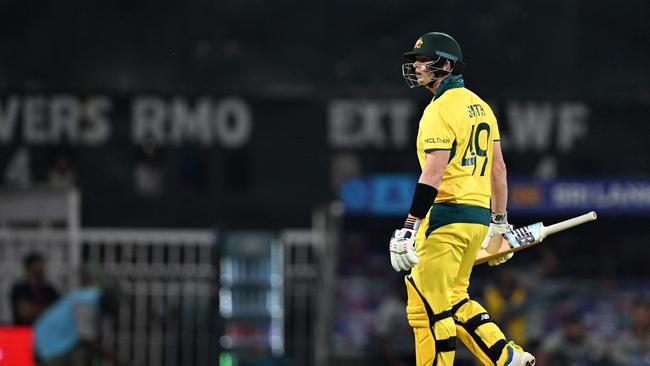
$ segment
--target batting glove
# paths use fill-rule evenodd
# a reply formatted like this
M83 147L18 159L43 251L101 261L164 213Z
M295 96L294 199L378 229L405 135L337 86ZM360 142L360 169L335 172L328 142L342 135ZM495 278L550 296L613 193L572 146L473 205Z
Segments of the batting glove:
M395 230L391 238L389 246L390 250L391 264L395 271L407 271L417 264L419 259L417 254L415 251L415 240L420 220L418 219L412 220L414 219L409 218L402 229Z
M508 224L507 217L507 213L491 213L491 221L488 233L481 246L483 249L487 248L489 242L492 237L496 235L501 235L504 233L513 229L512 225ZM510 253L508 254L488 261L489 266L496 266L504 263L508 260L513 257L514 253Z

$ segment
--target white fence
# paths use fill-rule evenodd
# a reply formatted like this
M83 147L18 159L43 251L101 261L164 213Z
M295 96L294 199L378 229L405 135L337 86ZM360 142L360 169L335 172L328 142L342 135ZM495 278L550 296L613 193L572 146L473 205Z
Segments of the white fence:
M117 321L104 327L104 344L115 350L120 358L130 360L139 365L202 365L213 364L216 344L215 324L217 276L214 270L215 234L208 230L163 230L87 229L82 233L84 274L101 283L107 280L117 282L122 293L122 299Z
M106 322L102 333L105 346L114 350L119 357L139 365L164 366L183 366L217 364L218 354L217 297L218 287L216 234L210 230L120 229L80 229L80 198L77 190L39 190L0 192L0 318L0 323L12 322L9 296L11 285L23 274L22 259L29 252L39 252L46 260L48 279L63 293L80 285L106 285L109 281L121 289L122 299L118 319L112 323ZM314 228L286 230L278 235L286 253L284 264L285 281L284 298L288 321L286 352L301 366L328 365L330 316L333 304L336 251L336 226L332 206L314 214Z
M215 234L209 230L172 230L84 229L81 236L82 285L118 285L121 293L119 317L112 323L106 322L102 333L104 345L113 350L124 360L130 360L139 365L185 366L214 364L217 338L215 334L217 276L214 270ZM41 253L47 261L48 277L61 292L74 288L69 269L70 246L66 230L5 229L0 232L0 292L3 296L0 306L1 322L11 323L11 314L8 296L12 283L22 274L22 258L26 253L34 251Z
M80 262L80 193L74 189L55 189L44 187L38 187L30 189L0 189L0 296L0 323L10 323L12 319L9 295L12 285L22 276L23 270L22 260L29 252L39 252L47 259L49 279L61 290L72 288L78 284L78 273Z
M285 313L287 318L286 341L285 348L297 366L327 366L331 364L331 337L334 321L333 316L336 305L335 292L336 268L342 209L339 204L333 203L314 210L312 219L313 227L308 229L290 229L282 231L280 239L284 246L285 294Z
M214 322L218 319L216 298L218 282L215 264L217 260L216 234L209 230L119 229L91 229L81 231L81 285L119 285L122 297L118 318L112 323L105 322L103 332L105 346L113 350L121 359L130 360L139 365L164 366L183 366L215 364L218 350L218 328ZM322 278L323 235L308 229L294 229L285 231L279 236L287 254L285 258L285 298L289 319L287 346L292 359L305 366L315 365L315 350L320 347L316 342L316 336L323 324L317 321L320 311L327 310L322 301ZM68 268L70 246L67 231L58 229L13 229L0 231L0 272L4 274L0 282L0 294L8 294L11 284L22 272L21 258L28 252L35 251L43 254L47 261L48 277L62 293L75 287L71 285ZM3 322L11 322L9 303L5 295L0 304Z
M284 246L284 269L285 313L287 318L286 339L285 348L297 365L311 366L316 365L315 358L316 336L317 332L316 320L318 316L319 298L321 288L317 285L321 281L319 260L322 255L323 241L322 236L308 229L291 229L283 232L280 239Z

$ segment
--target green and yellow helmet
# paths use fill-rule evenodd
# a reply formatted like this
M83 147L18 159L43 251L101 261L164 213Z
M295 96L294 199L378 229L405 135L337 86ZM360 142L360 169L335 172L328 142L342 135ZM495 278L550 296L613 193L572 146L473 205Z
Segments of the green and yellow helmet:
M429 32L420 37L414 45L412 50L402 55L411 61L402 65L402 73L408 85L412 88L420 85L417 80L413 63L417 56L423 56L428 58L433 61L426 66L431 72L433 76L433 81L445 77L449 74L461 74L465 66L461 49L457 41L447 34L439 32ZM442 69L446 61L450 61L453 66L451 72Z
M447 34L439 32L431 32L425 34L418 39L415 44L412 51L404 53L404 57L414 62L416 56L425 56L434 59L441 57L454 62L462 61L462 51L457 41Z

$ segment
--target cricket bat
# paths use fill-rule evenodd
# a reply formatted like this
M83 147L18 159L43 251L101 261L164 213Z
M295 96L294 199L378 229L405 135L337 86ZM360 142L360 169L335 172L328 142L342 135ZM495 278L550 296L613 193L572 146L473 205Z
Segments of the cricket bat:
M493 236L489 242L487 248L479 250L474 264L477 265L498 257L525 249L540 243L548 236L597 219L597 214L593 211L549 226L546 226L541 222L517 228L500 235Z

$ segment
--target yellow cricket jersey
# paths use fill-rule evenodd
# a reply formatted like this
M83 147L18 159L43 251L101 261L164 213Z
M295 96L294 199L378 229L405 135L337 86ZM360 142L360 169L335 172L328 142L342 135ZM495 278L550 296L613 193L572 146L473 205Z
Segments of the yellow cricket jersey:
M417 153L421 168L423 169L427 152L443 149L450 150L450 160L443 176L435 203L449 203L490 208L491 185L490 181L493 152L493 141L501 139L496 119L489 105L471 91L463 87L447 89L440 97L433 100L426 108L420 121L417 139Z

